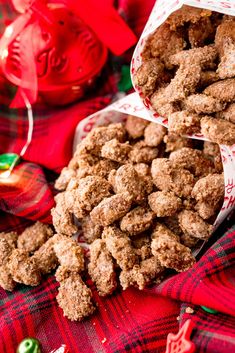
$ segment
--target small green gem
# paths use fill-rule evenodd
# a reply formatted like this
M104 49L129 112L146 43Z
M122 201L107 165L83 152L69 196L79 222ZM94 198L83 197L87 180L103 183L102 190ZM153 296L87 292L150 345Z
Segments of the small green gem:
M216 314L219 312L216 310L212 309L205 306L201 306L202 309L207 312L212 314Z
M18 154L14 153L5 153L0 155L0 170L8 170L14 162L14 166L15 165L19 164L20 160L20 156Z
M121 79L118 84L118 87L119 91L124 92L125 92L131 89L132 87L132 83L130 75L130 67L127 65L123 65L121 69Z
M17 349L17 352L15 353L41 353L40 344L38 340L34 338L26 338L20 343Z

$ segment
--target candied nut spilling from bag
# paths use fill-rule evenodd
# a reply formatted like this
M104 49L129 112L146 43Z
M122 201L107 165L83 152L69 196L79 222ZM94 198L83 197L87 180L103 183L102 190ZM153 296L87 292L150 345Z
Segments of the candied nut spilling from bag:
M33 286L39 284L43 276L56 269L55 275L59 285L57 300L65 315L71 320L79 321L92 314L96 309L91 289L86 284L87 273L91 277L100 296L111 295L120 284L124 290L132 285L142 290L148 285L159 283L167 277L170 271L182 272L192 267L196 261L193 251L198 243L208 239L213 231L213 224L223 202L224 196L224 182L223 167L218 146L213 143L189 140L169 132L161 126L129 115L126 122L94 128L78 145L74 155L66 168L63 169L56 183L57 188L61 190L55 197L56 205L52 212L53 223L57 234L48 226L37 222L18 236L14 233L0 233L0 285L7 290L13 290L17 282ZM90 244L90 259L85 262L85 251L72 236L82 229L84 240ZM135 124L138 128L135 134Z
M170 14L168 18L145 38L144 46L142 50L142 44L137 45L139 60L134 56L134 63L141 61L141 65L136 69L134 64L133 81L136 89L144 100L147 107L150 103L153 110L164 118L170 132L182 135L203 134L205 138L213 142L226 145L235 145L235 120L234 116L235 88L235 17L204 9L183 5L181 8ZM152 28L154 28L154 21L152 17Z
M97 287L99 295L104 296L112 294L119 284L125 289L133 285L141 289L152 283L160 283L167 275L168 269L182 272L193 266L196 261L192 251L198 243L209 238L213 230L213 223L222 205L224 196L224 182L223 169L218 147L214 144L188 140L175 134L170 133L162 126L129 115L125 123L96 127L80 142L68 167L62 170L56 185L64 190L56 197L56 206L52 213L54 225L58 232L71 236L82 227L84 239L90 244L90 260L88 266L89 275ZM104 167L112 165L100 174L96 173L96 166L102 162ZM62 211L59 223L57 209ZM59 305L64 305L60 294ZM56 251L58 245L53 245ZM88 160L93 162L87 165ZM87 170L83 172L85 165Z

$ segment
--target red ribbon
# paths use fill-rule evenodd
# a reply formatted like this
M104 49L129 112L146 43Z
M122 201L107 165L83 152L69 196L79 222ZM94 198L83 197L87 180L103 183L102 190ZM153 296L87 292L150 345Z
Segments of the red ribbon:
M64 0L63 2L77 14L89 27L93 29L100 41L104 43L115 55L120 55L130 48L136 43L137 39L136 37L124 21L120 16L117 11L113 6L113 1L109 0L104 1L90 0L81 1L73 0Z
M29 4L25 1L13 0L13 4L19 12L24 12L12 23L7 27L0 41L0 53L2 70L8 80L19 87L16 95L11 103L10 107L15 108L25 106L26 99L31 103L36 102L38 89L36 65L33 50L32 35L33 37L33 28L39 24L36 22L32 22L33 16L37 19L39 18L49 24L53 23L52 15L43 0L34 1ZM8 48L19 35L19 54L21 69L21 79L11 73L7 68Z

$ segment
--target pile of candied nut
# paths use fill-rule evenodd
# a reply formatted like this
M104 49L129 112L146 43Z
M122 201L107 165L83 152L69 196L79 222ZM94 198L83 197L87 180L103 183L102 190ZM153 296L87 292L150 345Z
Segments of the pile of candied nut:
M50 226L37 222L35 224L25 229L23 233L18 236L16 232L4 233L0 233L0 286L7 291L13 291L18 283L30 286L38 286L42 280L44 275L48 274L53 270L57 268L55 276L60 285L57 297L57 301L64 311L64 315L73 320L81 320L85 317L93 313L95 307L92 301L92 291L86 286L79 273L84 272L85 266L84 251L73 238L59 234L55 234Z
M56 188L62 191L56 195L56 206L52 211L53 223L56 233L48 226L38 222L18 236L13 232L0 234L0 286L9 291L13 290L17 283L34 286L39 284L43 276L56 269L55 275L59 285L57 300L65 315L72 320L81 320L94 312L95 308L92 292L85 282L87 270L101 297L111 294L119 284L125 289L133 285L142 290L149 284L158 283L166 277L169 270L184 271L192 267L195 261L192 251L199 241L208 239L212 231L212 225L223 201L224 191L223 167L221 161L219 147L214 143L189 140L173 134L167 134L165 127L128 115L126 122L94 128L78 146L76 151L68 166L64 168L56 183ZM90 245L90 258L86 265L84 249L71 237L81 229L86 240Z
M235 144L235 17L222 14L208 10L186 6L171 14L163 24L152 34L147 39L142 54L142 64L134 75L135 86L142 92L143 97L151 102L152 108L159 114L168 120L169 131L179 134L201 133L211 141L221 144L230 145Z
M53 224L57 233L56 237L63 237L64 242L61 246L61 253L67 253L71 238L81 227L86 240L90 245L90 256L88 266L88 273L96 286L100 296L110 295L120 283L123 289L133 285L141 289L152 283L159 283L167 274L168 269L180 272L191 268L195 262L191 249L195 247L199 241L208 239L213 229L212 225L223 202L224 186L223 167L221 161L219 147L214 143L189 140L167 132L164 127L129 115L125 124L119 123L94 128L78 146L76 151L68 166L64 168L56 182L56 188L62 191L56 195L56 207L52 210ZM73 320L81 319L95 309L91 304L91 294L81 278L82 266L74 266L73 261L69 259L66 264L61 262L56 278L61 284L58 301L66 316Z

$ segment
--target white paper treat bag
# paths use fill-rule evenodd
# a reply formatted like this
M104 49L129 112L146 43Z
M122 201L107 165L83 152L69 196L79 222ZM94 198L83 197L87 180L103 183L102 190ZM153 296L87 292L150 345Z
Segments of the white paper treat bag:
M143 119L147 113L140 100L136 99L136 94L131 94L117 101L100 111L86 118L79 123L76 129L74 140L74 153L78 144L94 127L107 125L111 123L124 122L127 117L127 113ZM231 147L221 145L220 148L224 172L224 180L225 184L224 201L221 209L214 223L214 230L222 223L235 208L235 146Z
M148 21L143 32L139 41L135 49L131 65L131 74L134 87L138 94L142 99L148 113L145 118L158 123L168 128L168 120L160 115L151 107L151 103L148 97L144 98L140 88L134 83L135 80L133 79L138 69L142 63L142 55L145 44L148 38L159 26L163 24L170 15L177 10L179 10L183 5L187 5L208 10L215 11L220 13L235 16L235 1L233 0L222 1L216 0L177 0L158 0L155 4L152 11ZM195 134L186 135L199 139L206 140L200 132ZM137 95L136 96L136 102L138 102Z

